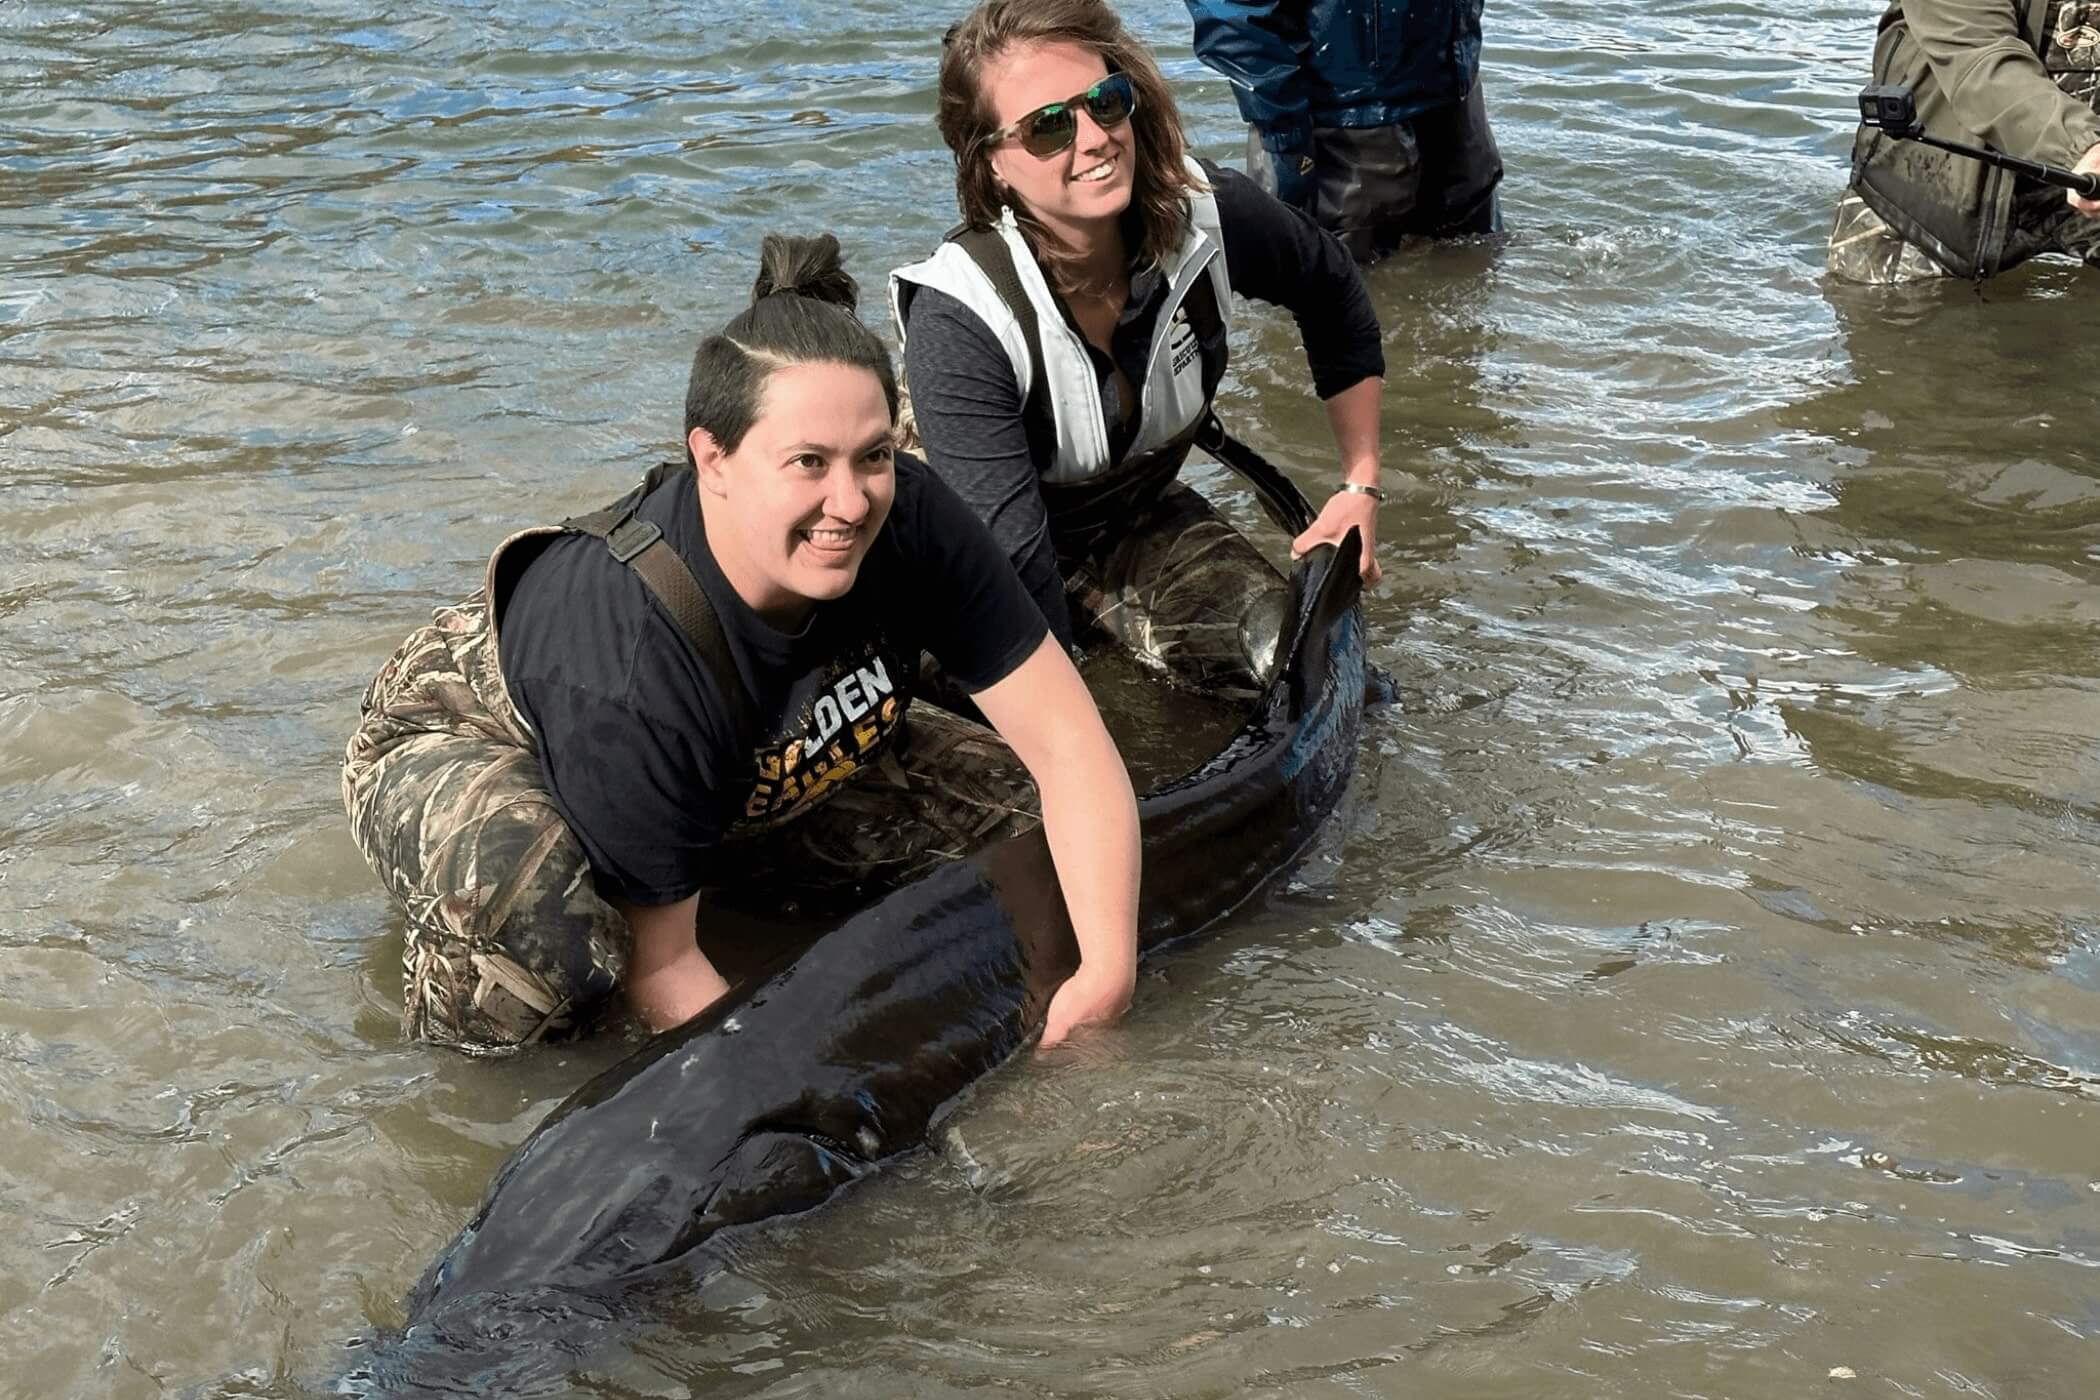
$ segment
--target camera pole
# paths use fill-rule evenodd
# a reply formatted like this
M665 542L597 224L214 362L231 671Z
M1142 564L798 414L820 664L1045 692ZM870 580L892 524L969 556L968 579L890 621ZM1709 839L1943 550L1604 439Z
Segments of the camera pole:
M1898 139L1912 140L2022 175L2052 186L2072 191L2090 199L2100 199L2100 173L2080 173L1982 148L1928 136L1917 119L1912 92L1900 84L1872 85L1861 91L1858 100L1863 124L1877 128Z

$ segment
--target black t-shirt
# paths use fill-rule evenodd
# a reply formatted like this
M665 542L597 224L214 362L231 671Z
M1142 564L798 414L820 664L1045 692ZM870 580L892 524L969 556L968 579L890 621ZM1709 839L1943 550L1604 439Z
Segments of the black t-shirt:
M724 875L715 853L726 837L785 822L882 750L900 723L923 649L968 691L982 690L1009 675L1044 640L1045 624L985 527L917 458L897 455L895 502L846 596L819 603L799 633L785 634L759 618L735 593L706 545L692 471L676 472L641 502L636 514L658 526L713 603L761 732L740 736L713 674L636 574L594 537L556 536L523 568L499 619L500 660L511 696L538 739L544 782L587 854L602 891L648 906L676 902Z

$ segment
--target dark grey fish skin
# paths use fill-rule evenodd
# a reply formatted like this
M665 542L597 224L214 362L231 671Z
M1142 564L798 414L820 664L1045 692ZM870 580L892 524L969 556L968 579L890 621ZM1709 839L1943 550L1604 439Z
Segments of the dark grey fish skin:
M619 1310L618 1290L638 1286L732 1228L813 1208L887 1159L922 1146L939 1111L1039 1032L1049 996L1077 964L1077 948L1040 831L936 871L850 918L785 969L745 987L593 1080L553 1112L498 1171L473 1219L434 1262L408 1298L408 1324L337 1385L352 1394L454 1393L459 1383L531 1393L526 1351L542 1352L549 1323L611 1325ZM1208 764L1140 800L1144 861L1139 934L1142 953L1196 932L1225 917L1301 856L1337 803L1355 765L1367 683L1356 534L1312 551L1295 568L1281 667L1249 722Z

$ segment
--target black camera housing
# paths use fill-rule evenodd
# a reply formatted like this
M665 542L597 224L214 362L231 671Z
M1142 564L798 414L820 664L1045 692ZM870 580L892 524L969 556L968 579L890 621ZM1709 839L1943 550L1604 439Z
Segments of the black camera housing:
M1915 136L1923 128L1917 117L1914 96L1909 88L1898 83L1868 86L1859 93L1858 102L1863 124L1881 129L1894 137Z

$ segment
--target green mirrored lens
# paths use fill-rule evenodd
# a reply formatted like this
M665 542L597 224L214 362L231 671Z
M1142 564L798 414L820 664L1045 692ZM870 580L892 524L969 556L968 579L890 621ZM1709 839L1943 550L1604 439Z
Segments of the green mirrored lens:
M1126 118L1132 109L1132 90L1127 79L1118 75L1097 85L1084 95L1089 114L1095 122L1105 128L1116 125Z
M1028 122L1024 144L1031 153L1040 156L1049 154L1070 143L1076 131L1076 117L1071 104L1067 102L1047 106L1036 111Z
M1073 142L1077 128L1076 106L1083 102L1092 120L1104 130L1120 124L1129 117L1135 106L1134 90L1127 75L1113 74L1086 91L1062 102L1045 105L1021 120L1019 125L1023 147L1036 157L1046 157L1062 150Z

